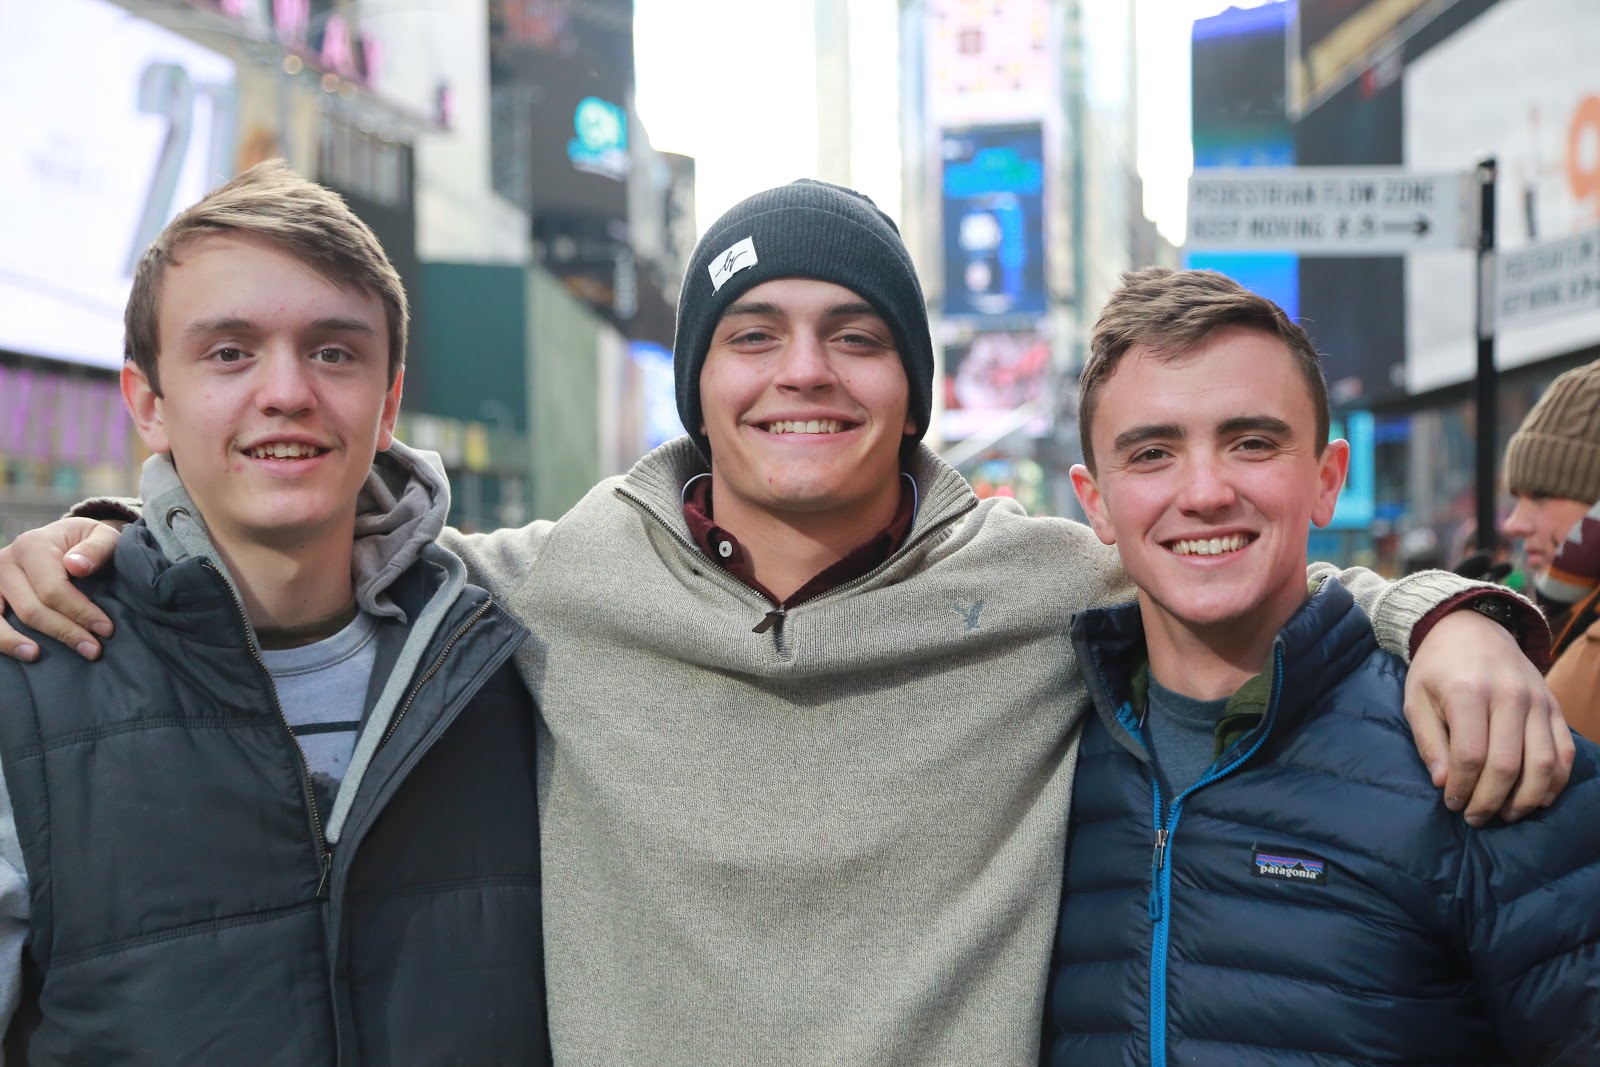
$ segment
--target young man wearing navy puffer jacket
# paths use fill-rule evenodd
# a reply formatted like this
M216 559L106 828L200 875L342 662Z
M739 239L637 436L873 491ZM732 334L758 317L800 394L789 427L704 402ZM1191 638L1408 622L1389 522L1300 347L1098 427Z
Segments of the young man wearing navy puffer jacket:
M1127 275L1097 324L1079 395L1085 464L1073 468L1074 485L1100 539L1115 544L1138 591L1137 603L1077 614L1072 634L1097 712L1085 726L1071 812L1062 908L1048 991L1042 1060L1047 1064L1452 1064L1594 1064L1600 1059L1600 827L1591 815L1600 797L1595 746L1580 740L1569 790L1528 821L1471 828L1445 810L1408 741L1402 710L1403 663L1376 647L1367 616L1335 582L1307 586L1304 567L1309 526L1329 523L1348 463L1348 444L1328 439L1329 412L1317 356L1306 334L1274 305L1214 272L1150 269Z

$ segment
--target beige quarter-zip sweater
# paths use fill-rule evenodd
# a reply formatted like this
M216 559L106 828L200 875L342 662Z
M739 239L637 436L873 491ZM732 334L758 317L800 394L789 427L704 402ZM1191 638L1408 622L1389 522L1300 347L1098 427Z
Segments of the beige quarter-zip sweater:
M1057 913L1078 726L1088 702L1067 632L1071 614L1132 596L1114 553L1078 522L1028 517L1010 500L978 500L959 474L924 448L911 460L921 502L907 542L876 571L793 608L764 633L752 633L771 605L697 551L682 516L681 487L705 466L686 438L647 455L628 475L604 481L558 522L441 541L534 632L517 657L542 713L539 764L550 1019L556 1062L564 1067L920 1067L1030 1067L1036 1062L1046 971ZM1437 572L1390 586L1366 571L1340 575L1373 617L1381 644L1405 656L1411 626L1427 609L1470 584Z

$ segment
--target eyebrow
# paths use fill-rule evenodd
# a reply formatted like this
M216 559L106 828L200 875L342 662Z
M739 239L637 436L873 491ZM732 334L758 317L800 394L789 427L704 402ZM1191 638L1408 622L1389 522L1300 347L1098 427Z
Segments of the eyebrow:
M1226 419L1217 428L1218 436L1231 436L1243 433L1255 432L1269 434L1286 439L1293 439L1293 427L1284 420L1269 415L1248 415ZM1120 453L1151 440L1166 439L1183 439L1186 435L1182 427L1174 423L1138 425L1118 435L1113 442L1113 452Z
M744 315L773 315L780 314L779 308L771 302L736 302L728 306L723 313L723 318Z
M1294 435L1292 426L1284 420L1268 415L1237 416L1226 420L1219 427L1219 434L1226 436L1249 432L1260 432L1291 440Z
M1147 424L1130 428L1118 435L1113 442L1113 452L1119 453L1150 440L1161 439L1183 438L1185 434L1181 427L1174 423Z
M201 319L190 323L185 332L189 334L207 334L233 332L253 332L259 328L252 320L236 317L221 317L212 319ZM341 332L373 335L376 331L372 325L362 319L335 316L322 318L312 321L311 328L323 332Z
M766 301L736 302L728 306L723 313L724 318L745 315L761 315L782 316L786 314L777 304ZM882 317L873 306L863 301L855 301L831 305L824 310L824 317L839 317L865 314L880 318Z

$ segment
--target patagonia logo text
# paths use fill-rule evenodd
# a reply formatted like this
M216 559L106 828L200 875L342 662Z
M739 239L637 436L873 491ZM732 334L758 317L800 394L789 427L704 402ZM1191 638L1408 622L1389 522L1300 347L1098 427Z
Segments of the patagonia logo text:
M715 258L708 267L714 291L718 291L737 271L756 265L758 259L753 243L753 238L747 237L729 248Z
M1300 853L1257 850L1253 852L1253 874L1257 877L1307 884L1321 887L1328 883L1328 866L1324 860Z

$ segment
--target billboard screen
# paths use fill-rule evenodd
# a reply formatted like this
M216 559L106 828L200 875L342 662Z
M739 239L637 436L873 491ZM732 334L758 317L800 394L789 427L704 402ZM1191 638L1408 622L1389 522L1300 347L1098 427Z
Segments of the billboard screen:
M1012 121L1040 116L1055 89L1048 54L1050 12L1047 0L929 0L926 18L926 106L928 119L945 125Z
M942 180L944 260L944 316L952 318L1036 317L1045 313L1047 302L1045 262L1042 141L1040 127L1036 125L945 130L942 139Z
M947 441L994 434L1016 409L1048 399L1051 341L1040 329L1028 330L978 333L963 343L947 344L944 349L944 412L941 427ZM1032 437L1049 433L1050 418L1043 416L1025 429Z
M1591 0L1502 0L1405 69L1403 121L1405 164L1416 169L1469 170L1481 155L1498 159L1496 248L1505 251L1566 237L1600 224L1600 77L1593 57L1600 53L1600 23ZM1413 392L1464 381L1476 374L1473 310L1474 255L1465 251L1412 256L1406 267L1407 381ZM1502 330L1497 337L1497 359L1502 367L1513 367L1600 344L1600 311L1590 309ZM1517 71L1517 77L1488 77L1490 71Z
M1398 51L1458 1L1454 0L1299 0L1298 48L1295 58L1294 103L1297 114L1315 108L1354 79Z
M1231 9L1213 17L1196 20L1192 35L1192 132L1195 168L1271 166L1294 166L1295 159L1293 128L1287 113L1287 41L1294 5L1282 0L1252 9ZM1289 253L1187 253L1185 266L1216 270L1279 304L1291 318L1299 317L1299 258Z
M122 315L137 258L169 220L232 174L235 68L228 59L103 0L55 0L48 4L13 5L0 41L0 99L7 100L7 145L0 162L0 348L109 368L122 362Z
M492 123L496 190L536 216L546 212L624 221L627 212L628 128L626 109L633 83L632 0L496 0L491 8Z

